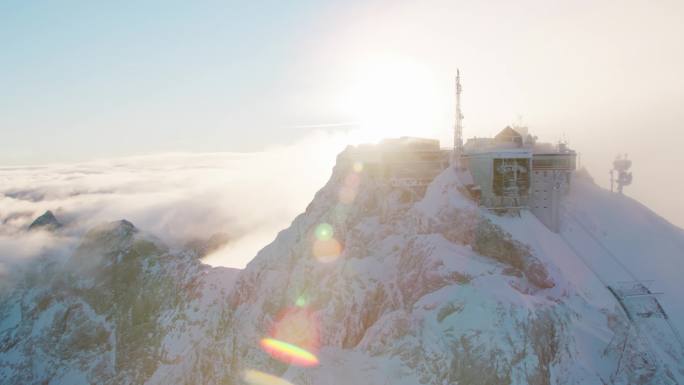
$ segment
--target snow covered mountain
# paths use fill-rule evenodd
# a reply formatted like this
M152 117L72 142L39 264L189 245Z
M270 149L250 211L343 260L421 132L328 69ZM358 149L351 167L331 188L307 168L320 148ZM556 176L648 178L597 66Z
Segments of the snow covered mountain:
M552 233L531 214L497 216L479 208L467 195L456 171L448 168L432 182L423 198L413 201L400 192L379 185L358 166L338 161L331 178L301 215L241 271L209 267L200 263L197 251L173 251L124 220L94 228L66 261L40 260L21 272L17 284L3 290L0 300L0 384L169 384L517 384L684 384L684 350L678 333L684 330L684 283L677 277L684 269L684 233L632 199L607 193L594 185L588 175L578 171L565 206L561 233Z

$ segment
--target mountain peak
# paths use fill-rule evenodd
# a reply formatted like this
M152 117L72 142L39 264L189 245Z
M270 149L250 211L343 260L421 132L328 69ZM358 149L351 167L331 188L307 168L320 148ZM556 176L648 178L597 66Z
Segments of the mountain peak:
M136 233L139 231L134 224L124 219L115 221L101 224L93 228L89 233L98 234L109 234L123 236L131 235Z
M52 231L59 228L63 226L57 219L51 211L47 210L45 213L35 219L31 224L28 229L29 231L41 229Z
M125 250L131 247L139 231L132 223L124 219L120 220L101 224L96 226L87 232L79 248L80 251L87 251L100 250L100 252L110 251L111 252Z

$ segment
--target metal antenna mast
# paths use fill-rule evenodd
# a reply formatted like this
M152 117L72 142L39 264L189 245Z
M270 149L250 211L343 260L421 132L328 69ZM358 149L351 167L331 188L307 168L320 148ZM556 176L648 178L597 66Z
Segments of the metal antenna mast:
M463 148L462 129L463 129L462 124L463 116L461 110L460 103L461 93L462 89L460 81L460 72L457 68L456 85L456 106L455 117L454 144L454 158L458 159L462 153Z

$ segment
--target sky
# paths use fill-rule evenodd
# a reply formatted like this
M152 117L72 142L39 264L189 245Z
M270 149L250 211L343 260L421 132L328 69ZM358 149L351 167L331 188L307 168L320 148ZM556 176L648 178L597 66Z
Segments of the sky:
M242 1L111 1L1 1L0 7L0 166L51 164L175 152L265 152L304 141L321 131L351 133L349 141L375 141L385 136L415 135L438 138L449 147L454 114L453 77L457 67L461 69L463 89L464 136L490 136L508 124L522 122L543 141L568 140L599 185L607 186L610 164L617 153L628 153L633 162L634 183L625 191L680 227L684 227L684 204L677 193L684 185L676 170L684 160L681 148L684 113L684 43L684 3L676 0L520 1ZM335 158L326 154L314 167L329 170ZM291 172L306 175L314 170L303 166Z

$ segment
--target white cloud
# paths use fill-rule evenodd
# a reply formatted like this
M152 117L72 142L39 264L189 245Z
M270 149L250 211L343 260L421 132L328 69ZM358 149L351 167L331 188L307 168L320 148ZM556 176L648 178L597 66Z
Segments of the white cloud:
M216 233L225 232L233 239L229 245L207 259L210 264L241 268L299 213L303 210L330 175L336 156L347 139L347 135L319 132L295 144L257 153L179 153L119 158L72 164L56 164L37 167L0 168L0 263L41 255L68 246L73 247L79 237L88 229L101 222L127 219L141 229L157 236L172 246L179 246L192 239L207 238ZM45 210L51 210L67 227L57 236L42 232L27 232L28 225Z

